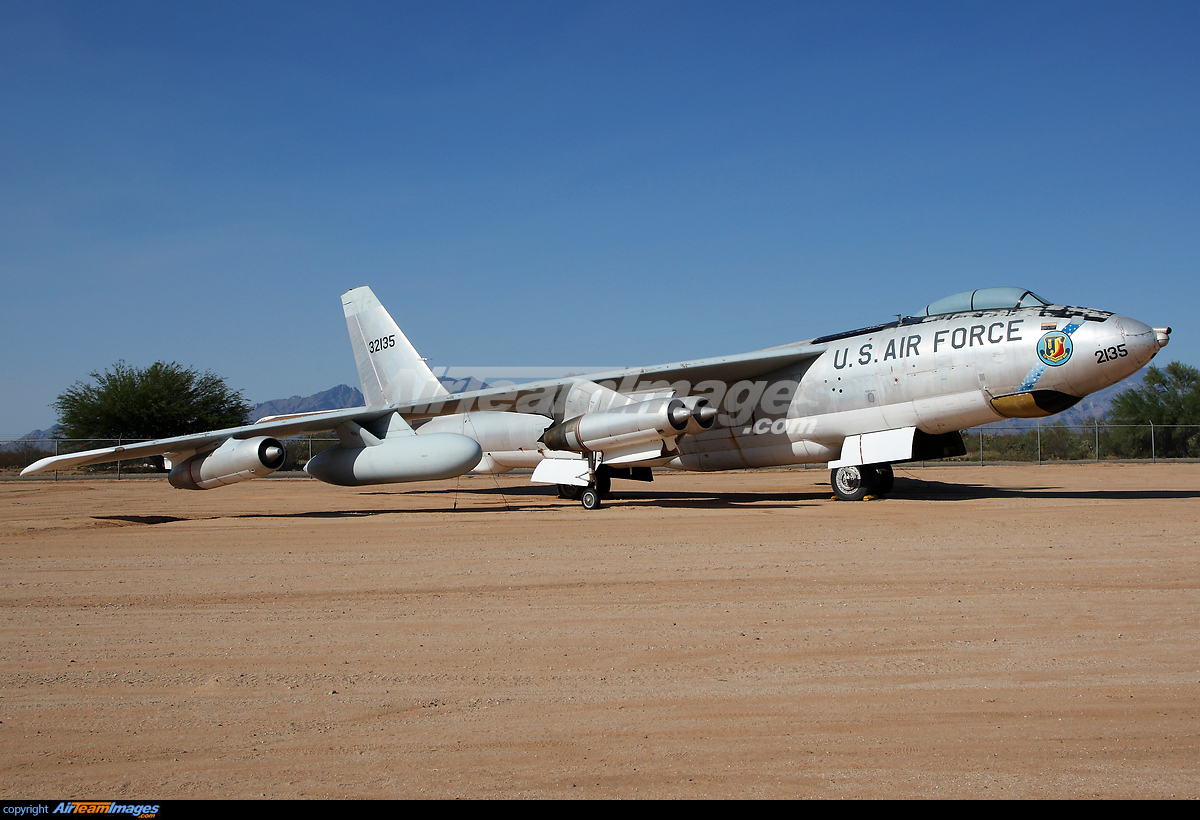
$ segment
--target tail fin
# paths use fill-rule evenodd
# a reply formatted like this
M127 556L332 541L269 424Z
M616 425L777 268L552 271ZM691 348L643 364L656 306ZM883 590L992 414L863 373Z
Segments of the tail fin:
M369 288L365 286L349 290L341 295L351 342L364 396L369 407L431 398L448 393Z

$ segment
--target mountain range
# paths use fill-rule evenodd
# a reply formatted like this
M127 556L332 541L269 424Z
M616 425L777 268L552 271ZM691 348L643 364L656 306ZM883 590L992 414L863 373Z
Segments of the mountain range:
M255 404L248 416L252 421L268 416L334 410L365 405L364 397L360 390L344 383L332 388L307 397L295 396L267 401Z

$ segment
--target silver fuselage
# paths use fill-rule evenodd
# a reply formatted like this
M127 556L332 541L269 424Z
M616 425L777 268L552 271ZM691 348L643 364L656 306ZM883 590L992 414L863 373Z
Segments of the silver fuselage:
M663 454L640 462L648 466L705 471L828 462L840 459L846 437L912 428L934 436L1007 418L1048 416L1074 405L1080 398L1124 379L1148 363L1166 342L1166 334L1138 321L1108 312L1064 306L1040 306L911 317L887 324L798 343L821 351L817 356L753 379L735 382L671 383L674 396L703 396L722 411L712 429L665 443ZM566 389L566 403L553 417L516 412L474 412L433 418L418 433L454 432L476 439L485 453L476 473L535 467L551 453L542 439L543 430L583 409L571 410L573 397L604 389L584 378ZM622 393L668 386L664 383L618 385ZM610 396L625 401L633 400L608 390Z
M1122 380L1148 363L1160 347L1154 328L1117 314L1081 308L1050 306L907 318L897 323L812 341L827 345L826 353L798 368L770 375L770 382L795 382L798 386L784 413L768 414L760 404L750 417L736 418L727 412L716 429L680 441L679 455L667 465L688 470L716 470L830 461L839 457L844 439L849 435L909 427L935 435L1016 416L1049 416L1028 397L1062 397L1066 404Z

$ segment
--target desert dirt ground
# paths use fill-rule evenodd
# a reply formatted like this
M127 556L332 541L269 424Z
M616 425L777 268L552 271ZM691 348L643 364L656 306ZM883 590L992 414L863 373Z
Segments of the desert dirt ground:
M2 655L0 789L3 798L818 797L1200 797L1200 463L899 469L894 497L859 503L834 502L823 469L657 476L653 485L614 481L615 499L591 513L520 476L474 477L436 483L343 490L300 478L265 479L209 492L174 491L164 480L0 481Z

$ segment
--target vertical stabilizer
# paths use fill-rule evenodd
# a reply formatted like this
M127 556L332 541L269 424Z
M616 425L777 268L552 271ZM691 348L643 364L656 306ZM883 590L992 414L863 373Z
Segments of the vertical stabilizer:
M427 399L448 394L444 388L369 288L364 286L344 292L342 298L348 329L363 392L369 407Z

